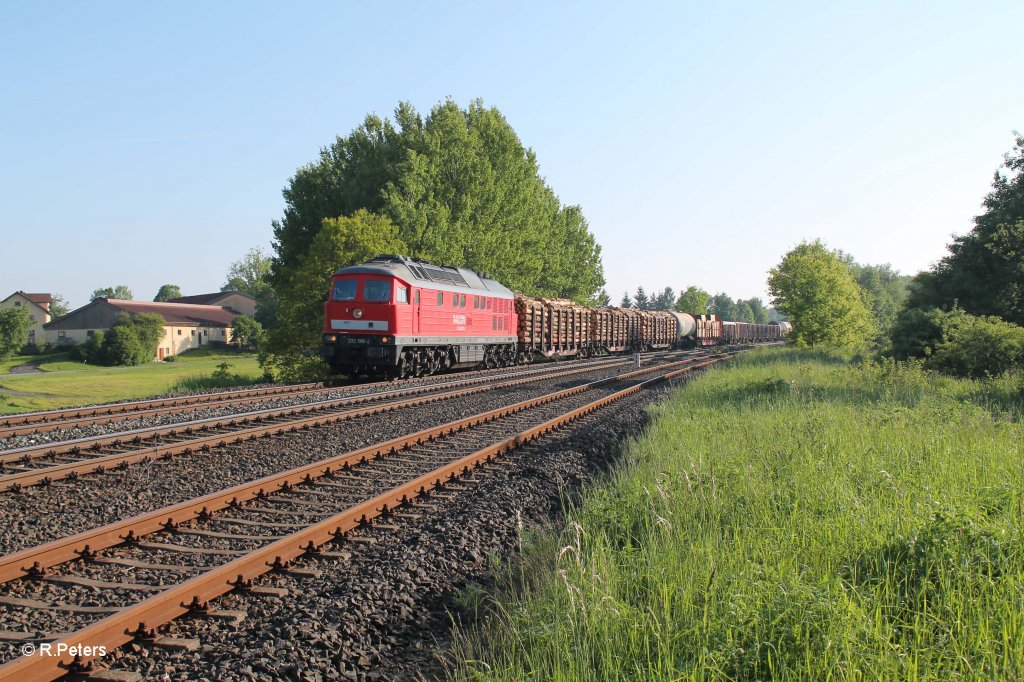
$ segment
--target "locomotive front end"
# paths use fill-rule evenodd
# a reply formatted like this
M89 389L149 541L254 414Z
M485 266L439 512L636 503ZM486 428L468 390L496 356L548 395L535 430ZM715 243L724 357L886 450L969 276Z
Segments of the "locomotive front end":
M399 317L396 313L396 303L402 303L403 296L407 299L409 289L394 277L362 273L346 273L342 269L334 277L330 294L325 305L325 324L319 354L335 373L343 373L352 376L360 374L387 374L397 363L395 338L398 331Z

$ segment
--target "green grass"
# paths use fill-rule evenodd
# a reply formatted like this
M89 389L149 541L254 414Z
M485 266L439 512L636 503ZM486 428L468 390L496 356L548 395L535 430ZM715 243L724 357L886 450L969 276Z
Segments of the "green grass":
M653 410L655 420L645 437L630 445L621 465L604 483L588 489L570 511L567 532L531 539L522 562L503 571L496 594L468 596L481 620L458 636L456 677L485 680L688 680L725 679L878 680L1021 679L1024 675L1024 464L1020 416L1024 397L1020 376L980 383L933 377L914 366L855 364L840 356L786 349L755 352L686 386Z
M145 397L183 390L201 390L211 386L200 386L203 379L213 375L219 365L226 360L230 365L230 373L239 377L232 383L218 383L217 386L255 383L262 380L262 373L254 353L209 352L202 348L197 357L193 351L180 355L178 361L170 363L155 362L135 367L101 367L66 361L50 362L39 366L47 372L38 374L0 376L0 414L48 409ZM191 379L196 389L174 388ZM56 373L58 367L65 370Z
M37 368L41 365L47 365L51 363L63 361L67 359L67 353L61 352L35 355L16 355L0 362L0 375L9 373L12 367L28 364L36 364Z

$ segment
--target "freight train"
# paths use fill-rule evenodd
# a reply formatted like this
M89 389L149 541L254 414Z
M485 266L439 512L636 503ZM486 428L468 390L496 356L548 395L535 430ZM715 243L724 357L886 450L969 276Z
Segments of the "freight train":
M759 324L724 322L711 316L664 311L647 311L609 307L592 309L567 300L524 297L478 272L396 255L380 255L366 263L336 270L325 306L325 321L320 353L333 372L351 375L365 374L402 378L478 366L489 368L528 363L541 358L557 359L725 344L780 341L789 330L787 323Z

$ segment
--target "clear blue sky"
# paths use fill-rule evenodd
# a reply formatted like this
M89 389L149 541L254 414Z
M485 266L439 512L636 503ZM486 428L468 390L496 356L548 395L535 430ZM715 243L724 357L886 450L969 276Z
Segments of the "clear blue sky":
M6 2L0 10L0 201L0 297L20 290L62 293L76 307L97 287L127 284L138 299L152 299L161 283L178 283L187 295L219 290L229 265L251 247L271 248L270 222L284 210L281 190L294 171L372 112L389 116L400 99L410 101L423 113L448 96L464 106L474 97L500 109L540 161L542 173L564 203L580 204L603 249L608 290L616 303L626 289L698 286L740 297L764 294L766 273L795 242L818 237L868 263L888 262L910 274L940 258L951 234L967 231L1015 130L1024 130L1024 2L1013 2L701 3L394 2L390 3Z

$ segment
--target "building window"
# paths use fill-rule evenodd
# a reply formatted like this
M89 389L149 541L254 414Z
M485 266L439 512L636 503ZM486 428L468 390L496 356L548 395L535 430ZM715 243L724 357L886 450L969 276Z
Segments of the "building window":
M65 338L66 336L66 332L64 331L58 331L58 338Z
M94 330L87 330L87 332L86 332L88 337L92 337L94 334Z
M223 329L221 331L221 336L224 337L226 336L226 331L227 330Z
M21 307L21 302L19 301L15 301L14 303L15 307Z
M182 335L182 330L180 329L177 330L177 335L180 336Z
M34 339L35 337L35 331L34 329L30 329L28 333L28 338L30 339Z
M195 329L192 329L191 331L191 335L194 336L195 336Z
M30 321L34 323L36 320L35 315L29 314Z

